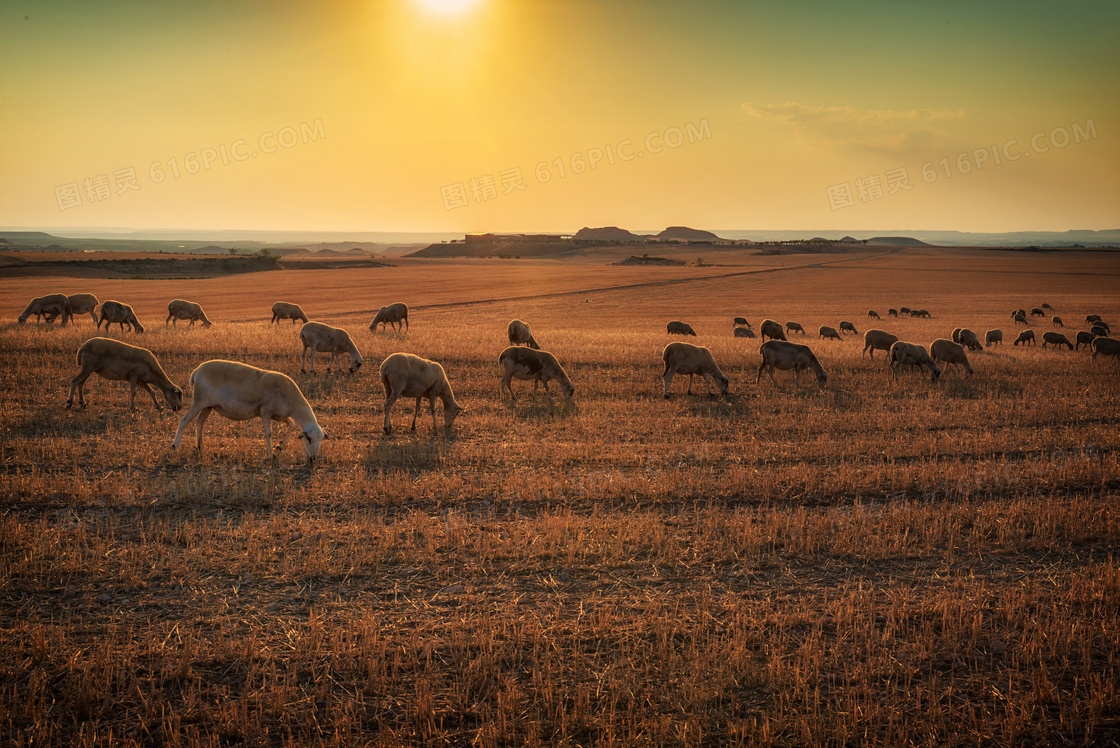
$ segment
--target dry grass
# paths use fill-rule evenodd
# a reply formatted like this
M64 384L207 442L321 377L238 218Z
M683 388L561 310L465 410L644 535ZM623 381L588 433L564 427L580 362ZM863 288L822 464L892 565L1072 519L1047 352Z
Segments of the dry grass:
M1120 366L1079 353L1005 348L973 355L974 379L949 374L936 386L914 374L893 382L881 358L860 359L861 342L809 341L831 375L829 387L754 384L758 342L731 337L732 316L800 321L808 330L847 319L864 331L868 307L885 316L877 325L923 345L957 327L1013 329L1009 310L1048 301L1072 328L1090 311L1118 320L1117 261L1110 254L1019 256L960 252L941 261L922 250L862 260L844 257L754 258L817 267L711 279L752 266L696 269L605 268L591 263L427 263L365 272L283 271L238 291L245 278L194 281L188 294L156 281L73 281L73 288L132 303L151 330L141 338L180 385L203 359L229 357L293 374L330 434L321 464L309 472L292 444L280 464L265 463L260 426L210 419L203 454L168 449L178 418L143 405L129 413L127 386L91 378L84 412L63 408L78 346L92 333L88 318L69 328L0 325L6 365L0 372L0 648L0 743L15 745L906 745L1110 745L1120 740L1120 428ZM466 408L453 435L435 434L425 413L416 432L382 436L378 364L397 349L441 360ZM499 400L497 356L512 317L530 320L540 342L564 363L578 389L574 404ZM351 331L368 363L355 377L299 374L297 327L220 321L261 318L274 299L299 300ZM732 382L732 398L688 397L679 378L670 401L659 397L664 322L677 317L693 324ZM161 306L176 295L200 301L218 323L210 330L163 330ZM414 307L411 333L370 335L366 310L400 298ZM33 289L22 279L0 279L5 320L19 312ZM664 273L710 278L680 285L623 288ZM885 319L888 306L930 308L933 320ZM456 303L551 292L582 292L513 302ZM404 427L412 404L400 403L394 421ZM905 298L878 289L907 286Z

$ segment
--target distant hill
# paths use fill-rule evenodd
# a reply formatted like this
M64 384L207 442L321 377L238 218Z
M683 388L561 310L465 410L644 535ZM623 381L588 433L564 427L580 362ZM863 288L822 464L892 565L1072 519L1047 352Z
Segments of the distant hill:
M656 239L665 240L718 240L720 237L710 231L695 229L683 226L670 226L656 235Z
M909 246L933 246L920 240L911 237L895 236L886 236L882 237L874 237L867 239L865 243L871 245Z
M631 233L630 231L613 226L596 228L583 227L572 237L572 241L598 241L631 242L645 241L647 238Z

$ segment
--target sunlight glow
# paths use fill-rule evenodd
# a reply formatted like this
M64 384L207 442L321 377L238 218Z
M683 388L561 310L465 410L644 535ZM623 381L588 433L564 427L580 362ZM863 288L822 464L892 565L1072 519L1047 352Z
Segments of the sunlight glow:
M441 15L457 15L466 12L479 4L479 0L416 0L417 3L425 10L431 13Z

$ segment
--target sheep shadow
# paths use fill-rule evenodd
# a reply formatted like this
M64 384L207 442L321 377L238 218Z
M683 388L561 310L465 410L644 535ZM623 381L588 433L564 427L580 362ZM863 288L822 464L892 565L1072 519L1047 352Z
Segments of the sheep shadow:
M756 409L753 405L752 399L733 392L727 396L713 397L706 394L698 395L682 395L671 398L669 402L676 400L682 404L695 416L706 418L724 418L731 419L752 418L756 413Z
M441 432L419 433L405 432L404 437L397 435L385 435L371 445L363 461L366 468L371 471L384 470L404 472L414 476L426 472L442 469L445 465L455 440L454 432Z
M521 421L532 421L556 419L565 420L578 416L579 408L574 399L558 398L551 400L546 398L536 399L524 397L512 402L505 401L503 406Z

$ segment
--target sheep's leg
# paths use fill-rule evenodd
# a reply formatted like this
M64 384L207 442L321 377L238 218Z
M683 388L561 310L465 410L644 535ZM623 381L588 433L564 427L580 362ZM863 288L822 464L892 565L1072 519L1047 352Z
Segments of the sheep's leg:
M270 411L262 410L261 413L262 429L265 439L266 459L273 459L273 453L271 438L272 426L271 422L272 420Z
M775 387L780 389L780 387L776 381L774 377L774 366L770 365L767 370L767 373L772 382Z
M384 425L383 430L385 434L391 434L390 412L393 405L399 398L399 393L393 392L386 381L386 400L384 408Z
M200 416L203 410L207 410L207 406L202 405L199 400L195 400L187 411L181 418L173 442L172 447L177 449L180 443L181 438L186 428L193 419ZM198 447L201 448L201 427L199 427L198 440Z
M165 321L165 327L168 326L168 325L173 318L175 316L174 315L170 313Z
M670 397L669 392L669 383L673 376L672 372L667 371L663 376L664 399L668 399Z
M84 365L82 369L72 380L69 396L67 403L67 409L72 408L75 389L77 389L78 395L79 408L85 408L84 397L84 383L93 372L93 368L86 368Z
M543 385L547 396L551 402L553 398L549 389L549 380L535 380L534 391L534 397L536 393L536 384L543 381Z
M421 408L422 397L416 397L416 405L412 422L410 429L412 431L416 431L416 424L417 418ZM432 403L433 417L433 425L434 423L434 402Z
M153 403L158 411L162 411L162 407L159 403L156 396L155 392L147 382L141 381L138 384L143 387L147 390L152 399Z
M438 429L436 417L435 404L436 396L432 394L429 398L429 405L433 421L433 433L437 433Z
M287 427L284 431L279 443L275 449L277 453L281 453L285 448L287 440L296 432L300 430L299 425L290 417L282 421L277 421L282 425L286 425Z
M500 383L499 394L501 399L503 390L508 390L510 397L511 403L515 401L515 396L512 391L512 387L511 385L514 372L510 371L504 374Z
M691 395L691 388L693 381L694 374L689 374L689 383L687 391L687 394Z
M713 397L717 394L713 392L711 385L709 374L705 370L702 374L709 396Z

